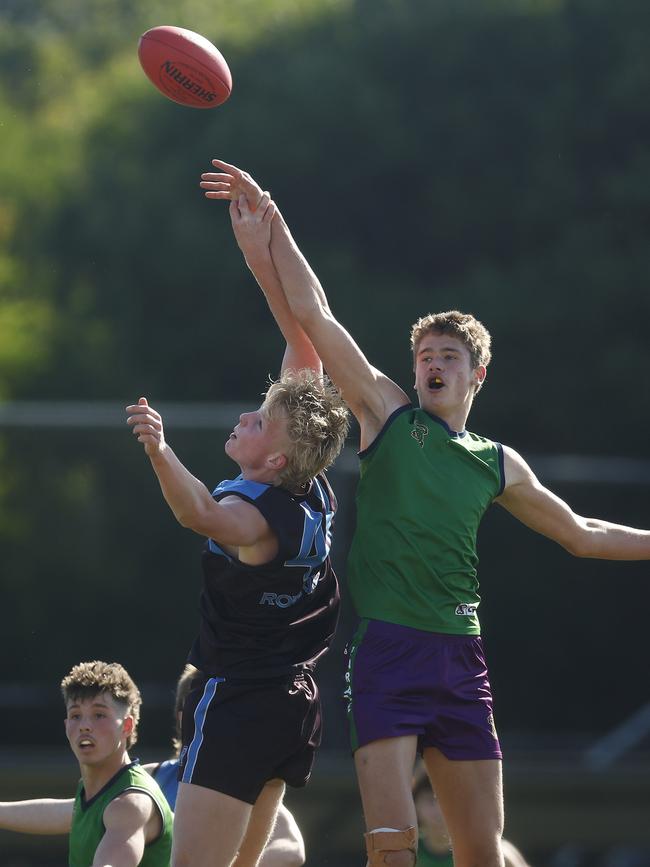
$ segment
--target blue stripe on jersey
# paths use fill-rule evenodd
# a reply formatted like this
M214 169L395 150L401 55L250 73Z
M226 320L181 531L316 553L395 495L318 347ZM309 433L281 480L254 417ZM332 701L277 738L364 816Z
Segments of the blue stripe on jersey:
M204 692L195 710L194 717L195 730L193 739L189 747L187 760L182 777L182 782L186 783L190 783L199 752L203 739L203 727L209 706L216 692L218 685L226 679L219 677L209 678L205 686Z
M211 495L214 497L231 491L242 494L252 500L255 500L269 489L270 485L249 480L245 480L240 476L233 480L225 480L219 483Z

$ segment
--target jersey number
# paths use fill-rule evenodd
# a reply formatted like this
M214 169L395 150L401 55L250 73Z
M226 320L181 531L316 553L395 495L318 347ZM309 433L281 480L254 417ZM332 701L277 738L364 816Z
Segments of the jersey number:
M296 558L286 561L285 565L303 567L307 570L303 578L303 589L305 593L311 594L317 585L319 577L319 571L329 553L330 545L329 525L324 531L322 514L313 510L303 502L302 507L305 513L305 518L300 550Z

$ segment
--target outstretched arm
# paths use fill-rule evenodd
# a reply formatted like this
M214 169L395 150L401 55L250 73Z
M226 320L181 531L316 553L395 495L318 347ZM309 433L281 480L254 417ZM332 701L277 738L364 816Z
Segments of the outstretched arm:
M276 208L270 200L269 193L265 193L255 209L251 209L243 192L237 200L231 200L230 209L231 220L235 237L247 264L263 292L277 324L287 344L282 364L282 370L310 368L318 373L322 373L322 363L311 341L291 310L285 296L270 253L271 224Z
M267 543L272 535L268 524L257 508L236 497L229 497L217 503L207 488L201 481L192 475L176 456L165 440L162 417L155 409L149 406L146 398L140 398L138 404L126 407L127 422L132 428L132 432L143 445L158 479L164 497L179 523L183 526L226 545L241 548Z
M373 441L392 412L410 401L402 389L380 371L371 365L354 339L333 314L319 280L294 240L282 215L278 211L272 227L271 254L288 301L292 310L313 341L328 373L341 390L343 396L360 423L362 431L362 449Z
M563 500L541 484L529 466L517 452L504 446L504 458L506 485L503 494L496 500L515 517L532 529L557 542L573 555L581 557L617 560L637 560L650 559L650 531L632 528L593 518L586 518L576 514Z
M332 314L320 282L295 243L281 214L277 211L272 223L270 248L273 262L290 308L312 341L329 375L341 390L343 396L360 423L362 448L372 442L386 420L395 409L410 402L403 390L370 364L354 340ZM202 174L202 185L208 198L223 199L239 198L243 191L252 207L258 205L262 195L261 189L248 174L231 165L219 160L213 160L213 165L222 172Z
M0 802L0 829L31 834L37 834L52 835L69 833L71 826L74 801L70 799L38 799L29 801L7 802Z

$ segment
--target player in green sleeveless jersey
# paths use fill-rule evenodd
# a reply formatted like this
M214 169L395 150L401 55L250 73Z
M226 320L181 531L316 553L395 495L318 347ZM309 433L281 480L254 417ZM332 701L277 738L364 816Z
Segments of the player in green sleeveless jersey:
M252 267L261 285L270 266L260 267L264 245L294 314L311 339L326 368L360 424L361 474L357 495L357 522L348 575L353 600L362 622L350 654L350 712L354 756L367 827L366 841L370 866L413 867L418 837L410 780L416 753L420 749L436 789L452 839L456 867L502 867L503 811L500 752L493 721L489 683L478 632L475 531L490 502L496 502L530 528L556 541L575 556L627 560L650 559L650 532L578 515L540 482L517 451L470 434L465 427L475 397L485 381L490 355L490 334L473 316L455 311L424 316L412 327L411 344L418 407L413 406L405 391L373 365L334 316L319 281L295 243L280 212L276 210L269 244L265 230L249 242ZM200 176L207 198L237 200L241 211L254 214L263 192L249 175L223 161L213 160L214 170Z
M171 856L172 813L159 787L147 772L129 758L128 749L136 742L141 700L139 691L123 667L117 664L95 661L76 665L61 683L66 707L66 733L72 750L79 762L81 777L75 799L46 799L0 804L0 828L36 834L69 834L69 867L137 867L169 867Z
M458 436L421 409L408 406L396 412L376 447L363 454L357 500L357 529L350 552L348 578L355 609L364 618L386 621L417 629L450 634L479 635L476 536L481 517L502 489L502 451L498 445L468 432ZM395 522L396 509L401 519Z
M121 824L122 819L136 823L140 822L142 809L150 813L152 801L156 827L162 819L163 832L156 838L145 844L140 860L132 860L141 867L163 867L169 864L172 817L171 810L159 788L148 772L134 762L121 767L109 782L92 798L87 796L83 780L79 783L74 803L69 846L69 864L73 867L83 867L88 864L95 864L98 856L105 857L106 841L102 842L110 827L111 811L115 812L120 797L130 794L138 795L137 816L132 804L124 800L120 808L127 816L116 819L114 824ZM119 852L124 842L117 839L113 847ZM139 851L129 844L134 851L133 857L139 857Z

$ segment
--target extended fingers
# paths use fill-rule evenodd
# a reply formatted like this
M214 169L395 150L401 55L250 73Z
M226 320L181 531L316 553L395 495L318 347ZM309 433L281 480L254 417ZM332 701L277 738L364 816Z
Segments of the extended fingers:
M228 191L232 189L236 186L235 179L231 177L222 175L212 175L208 173L201 174L200 188L214 190L221 190Z
M211 160L211 164L225 171L234 176L239 176L243 175L243 172L235 166L227 163L227 162L215 158Z
M211 199L219 199L223 200L234 199L233 187L229 184L221 182L222 183L215 183L207 181L201 181L200 186L204 191L205 197Z
M235 176L228 174L207 172L201 173L201 179L205 182L216 183L220 182L232 185L233 181L239 180Z
M221 200L234 199L234 189L239 179L231 174L206 172L201 174L200 186L205 192L205 198Z
M208 171L201 174L202 180L210 182L221 182L253 188L259 190L259 186L250 174L226 163L218 160L213 160L213 165L223 170L219 172Z

